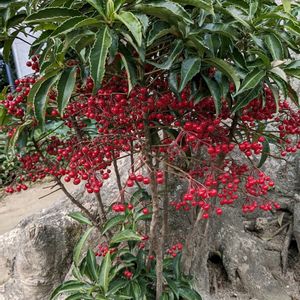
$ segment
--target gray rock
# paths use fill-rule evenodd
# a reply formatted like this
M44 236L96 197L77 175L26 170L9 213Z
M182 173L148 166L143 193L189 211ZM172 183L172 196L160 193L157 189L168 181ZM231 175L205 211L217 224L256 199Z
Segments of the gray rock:
M0 300L39 300L48 299L52 289L63 280L71 265L73 248L81 234L81 226L66 215L71 211L78 211L67 200L63 200L58 204L42 213L31 216L22 221L15 229L1 236L0 237Z

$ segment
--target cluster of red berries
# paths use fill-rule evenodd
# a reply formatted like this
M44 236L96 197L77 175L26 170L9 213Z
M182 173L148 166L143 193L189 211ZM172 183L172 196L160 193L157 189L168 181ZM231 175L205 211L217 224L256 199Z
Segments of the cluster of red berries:
M39 55L35 55L31 57L31 60L29 60L26 62L26 66L31 68L34 72L38 73L40 69L39 62Z
M126 279L130 280L132 278L133 274L132 272L126 269L123 273L123 275L124 275Z
M105 257L108 252L111 254L115 253L116 251L117 253L117 248L109 248L107 244L103 243L105 244L99 244L98 247L97 252L96 250L95 256L100 256Z
M131 210L135 207L130 203L126 204L128 205L120 203L116 203L112 205L112 210L115 212L119 212L117 213L124 212L126 211L126 209Z
M208 218L211 212L222 215L222 209L218 206L234 204L239 197L237 192L243 189L251 204L258 197L256 207L264 209L264 199L273 182L265 176L254 174L248 166L234 161L234 151L238 150L251 159L253 155L262 155L263 145L268 134L257 139L256 132L257 120L277 123L282 156L295 152L300 148L299 136L300 112L292 110L286 101L280 103L278 116L275 116L276 106L271 90L265 87L265 99L255 99L246 106L235 128L241 134L235 136L230 130L230 125L233 121L228 104L223 100L221 111L217 119L213 98L207 97L195 104L188 86L178 97L170 91L167 80L158 77L149 87L135 86L129 94L127 78L114 76L106 82L96 95L92 95L93 83L91 77L82 85L79 81L76 86L76 94L69 103L61 118L56 107L56 93L53 89L49 94L51 105L50 117L52 121L63 121L70 129L70 135L62 137L51 136L40 145L40 151L45 153L48 162L37 153L31 152L20 157L24 176L23 180L18 180L19 188L8 187L9 192L19 190L24 181L35 181L51 174L77 185L84 182L87 193L96 193L100 191L105 181L110 179L112 161L120 159L122 155L145 152L145 125L149 125L153 140L150 153L159 155L167 153L170 165L179 163L184 160L188 162L189 170L179 175L190 181L190 188L179 202L170 202L177 209L190 210L193 206L204 209L203 218ZM34 76L17 81L16 96L9 95L3 104L12 115L24 114L28 94L35 80ZM151 181L150 177L132 172L124 184L124 188L140 184L149 185ZM162 171L158 171L155 178L157 184L165 184L165 175ZM123 212L131 206L117 203L113 207L114 212ZM38 72L38 56L28 63ZM218 162L220 157L228 157L220 166ZM214 197L220 202L217 206L211 204ZM143 213L148 215L149 211L145 206ZM15 131L8 129L9 134L13 136ZM205 159L198 161L199 153ZM75 65L77 61L70 61L69 65ZM290 134L297 137L289 140Z
M178 254L178 253L182 251L183 247L183 244L179 243L178 243L174 245L173 246L166 250L166 253L170 255L171 257L175 258Z

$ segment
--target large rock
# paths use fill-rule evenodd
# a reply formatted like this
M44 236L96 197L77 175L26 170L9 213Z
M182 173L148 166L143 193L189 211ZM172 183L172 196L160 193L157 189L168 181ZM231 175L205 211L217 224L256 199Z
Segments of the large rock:
M62 282L71 265L73 248L81 234L81 226L66 215L71 211L79 211L65 199L64 199L51 208L40 213L29 217L24 220L13 230L1 236L0 237L0 300L39 300L48 299L51 292L56 285Z

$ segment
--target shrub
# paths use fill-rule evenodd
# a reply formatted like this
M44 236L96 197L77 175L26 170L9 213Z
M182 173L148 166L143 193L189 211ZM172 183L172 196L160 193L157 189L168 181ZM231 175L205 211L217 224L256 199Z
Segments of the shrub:
M90 221L93 226L103 230L107 213L101 199L101 188L110 178L112 168L116 174L119 197L111 209L126 215L129 196L134 187L149 189L150 199L144 206L142 213L151 215L149 238L146 247L148 256L155 257L155 276L152 281L156 299L160 299L165 292L171 289L177 299L187 297L174 292L169 283L163 285L164 257L170 205L179 211L193 210L196 216L192 229L214 215L222 215L224 205L241 206L244 214L259 209L270 211L280 208L278 204L267 196L276 184L260 168L269 156L287 159L300 148L299 135L300 121L298 96L289 83L288 76L299 78L299 61L292 56L299 53L299 4L284 1L281 6L272 1L201 1L186 0L160 1L82 1L70 0L34 1L25 7L23 1L14 1L0 8L8 13L2 20L6 51L19 32L41 31L40 35L31 46L32 59L26 64L34 70L34 75L16 81L16 93L8 95L2 103L3 109L13 118L5 130L10 137L10 148L19 153L20 173L15 182L6 189L10 193L26 187L25 183L42 179L46 176L52 176L55 182ZM72 181L75 185L85 182L86 192L94 194L100 213L96 218L76 199L69 194L63 182ZM169 199L170 176L176 176L189 185L183 199ZM117 163L125 156L130 157L131 165L127 172L128 178L124 182ZM277 147L279 154L271 152L270 143ZM23 147L29 141L33 144L30 150ZM86 257L94 261L91 250ZM151 289L145 293L154 295Z

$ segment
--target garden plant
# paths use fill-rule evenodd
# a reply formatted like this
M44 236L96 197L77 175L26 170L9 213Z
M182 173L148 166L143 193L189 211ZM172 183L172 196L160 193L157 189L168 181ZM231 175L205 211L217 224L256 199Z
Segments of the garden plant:
M300 61L295 58L300 52L300 5L287 0L277 3L271 0L69 0L13 0L0 3L1 40L4 47L4 59L9 60L11 44L21 35L38 36L31 46L31 57L27 64L33 71L32 75L16 80L14 92L8 90L0 103L0 129L7 137L6 153L15 160L14 175L6 187L7 194L27 189L28 184L49 177L81 211L70 215L88 228L74 250L73 279L65 282L53 291L51 300L63 293L70 299L202 299L194 289L192 278L181 271L181 250L189 245L189 236L170 245L168 228L171 211L190 212L192 217L191 233L204 221L222 222L224 206L235 207L245 214L258 210L273 211L281 207L268 194L277 184L260 168L269 157L287 160L300 149L300 127L299 98L290 83L290 78L300 79ZM92 195L98 209L96 215L66 190L65 182L84 185L86 192ZM113 173L119 193L109 204L102 201L102 190L112 177ZM103 241L96 250L91 248L82 256L82 250L93 230L98 230ZM175 179L186 187L184 195L175 199L170 197L170 188ZM129 161L126 170L120 168L120 159Z

